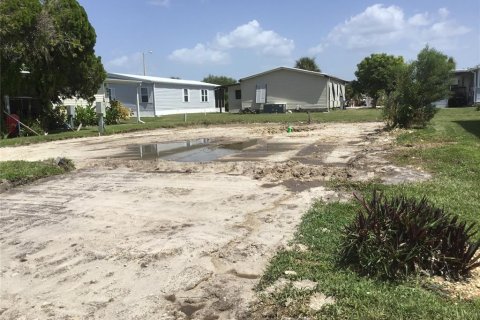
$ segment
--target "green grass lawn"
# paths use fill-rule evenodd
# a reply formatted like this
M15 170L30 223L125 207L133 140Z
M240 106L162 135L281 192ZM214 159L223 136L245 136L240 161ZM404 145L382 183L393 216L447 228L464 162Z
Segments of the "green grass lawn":
M61 162L57 164L56 160L50 159L51 160L27 162L29 161L0 161L0 180L6 180L16 185L27 183L42 178L65 173L74 169L73 163L67 159L61 159Z
M259 285L259 290L263 289L281 277L285 277L284 271L291 270L298 272L294 279L308 279L318 282L317 291L336 298L336 303L323 308L320 313L312 314L307 305L310 294L289 288L272 298L265 297L260 305L262 310L270 309L270 318L285 316L297 317L304 316L313 316L319 319L480 319L480 299L469 300L447 297L439 292L426 289L426 280L420 277L400 282L385 282L360 276L352 271L340 268L336 263L338 248L341 242L340 232L344 226L352 221L358 206L355 202L325 204L319 202L304 216L294 241L308 246L310 250L304 253L295 251L281 251L272 260ZM402 147L393 157L393 161L404 165L409 164L424 168L434 174L434 178L427 182L394 186L387 186L379 184L350 184L337 182L334 187L370 193L374 188L383 190L387 195L402 194L419 198L425 195L433 203L466 220L480 223L480 113L472 108L440 110L428 128L406 132L398 137L398 144ZM285 306L289 298L295 301Z
M203 114L188 114L186 123L184 120L184 115L171 115L154 118L142 118L145 124L137 124L135 117L121 124L107 126L106 130L106 134L113 134L144 130L149 130L161 128L173 128L177 127L237 124L266 123L281 123L294 125L308 122L308 117L306 113L294 113L288 114L231 114L227 113ZM316 123L321 122L355 122L378 121L382 120L381 110L375 109L353 109L351 110L337 110L326 113L321 112L311 113L311 120ZM7 139L0 140L0 147L30 144L58 140L94 136L98 135L98 131L97 127L89 127L76 132L71 131L58 133L51 133L45 136L36 136Z

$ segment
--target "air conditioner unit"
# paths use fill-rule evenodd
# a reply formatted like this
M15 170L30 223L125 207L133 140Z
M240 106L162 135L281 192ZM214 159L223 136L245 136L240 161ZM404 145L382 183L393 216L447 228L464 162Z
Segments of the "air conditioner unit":
M285 113L286 111L286 104L284 103L279 103L275 104L264 104L263 109L263 113Z

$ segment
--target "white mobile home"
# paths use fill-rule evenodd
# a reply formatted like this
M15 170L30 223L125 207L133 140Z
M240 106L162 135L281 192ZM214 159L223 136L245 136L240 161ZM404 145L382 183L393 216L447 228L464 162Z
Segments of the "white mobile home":
M141 117L157 116L170 114L191 113L216 112L214 89L219 86L213 84L197 81L165 78L114 73L108 73L105 83L105 89L110 100L114 99L119 101L127 107L128 107L136 114L138 105Z
M345 100L345 85L348 81L323 73L287 67L281 67L240 79L238 84L234 85L228 87L229 107L230 112L236 112L248 108L256 110L262 110L265 105L281 105L287 110L327 110L333 108L341 107Z

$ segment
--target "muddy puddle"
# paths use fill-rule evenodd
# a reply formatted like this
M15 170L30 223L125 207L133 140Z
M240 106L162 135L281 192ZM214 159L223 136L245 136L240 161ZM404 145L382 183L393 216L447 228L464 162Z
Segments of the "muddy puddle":
M205 162L218 160L227 156L236 154L247 148L254 146L259 142L255 139L230 143L219 143L206 138L162 143L135 145L128 146L126 152L114 157L115 158L134 159L143 160L160 159L179 162Z
M298 143L272 143L259 139L251 139L240 141L222 141L203 138L199 139L178 141L136 145L130 145L126 147L126 152L111 156L108 158L134 160L146 160L159 159L178 162L191 162L198 163L214 161L220 161L224 162L233 161L254 161L277 154L294 151L298 147Z

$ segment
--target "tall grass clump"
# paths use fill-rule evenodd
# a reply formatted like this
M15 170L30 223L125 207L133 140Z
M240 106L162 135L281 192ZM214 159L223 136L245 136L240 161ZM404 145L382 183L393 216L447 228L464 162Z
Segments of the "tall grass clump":
M340 264L350 266L362 274L391 280L403 278L411 274L427 273L431 275L440 275L446 278L458 279L469 275L470 271L480 265L480 254L476 253L480 246L480 240L473 240L478 231L475 223L467 223L462 221L456 216L435 207L424 198L419 200L398 196L389 199L375 190L370 200L355 196L361 205L353 222L344 228L342 236L342 245L340 251Z

